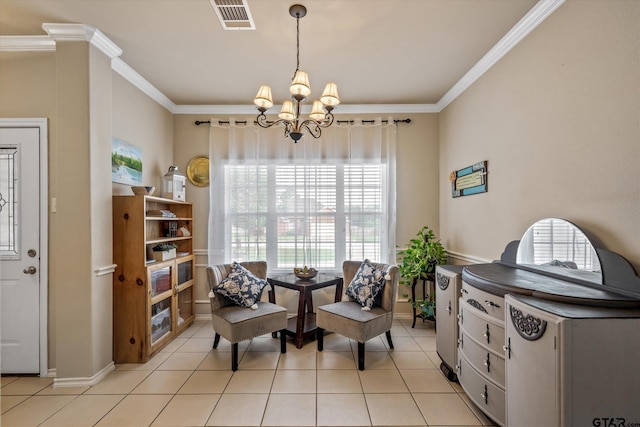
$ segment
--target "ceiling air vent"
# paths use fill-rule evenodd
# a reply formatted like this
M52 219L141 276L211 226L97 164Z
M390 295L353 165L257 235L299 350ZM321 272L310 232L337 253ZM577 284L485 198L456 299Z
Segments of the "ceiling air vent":
M210 2L215 11L224 30L255 30L255 26L250 12L248 7L247 0L210 0Z

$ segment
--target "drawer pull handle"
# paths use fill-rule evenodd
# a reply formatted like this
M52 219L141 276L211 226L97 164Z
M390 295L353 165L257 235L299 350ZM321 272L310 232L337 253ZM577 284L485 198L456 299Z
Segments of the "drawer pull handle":
M489 342L490 344L490 331L488 323L486 326L486 330L484 334L483 335L486 339L488 344Z
M503 346L503 352L504 350L507 354L508 359L510 359L511 350L510 345L510 338L508 338L508 340L507 345Z
M468 294L468 291L465 289L463 288L460 290L461 294Z
M490 364L491 366L490 357L490 353L487 353L487 356L485 361L483 363L485 367L486 365L487 371L488 372L490 372Z
M447 308L447 310L449 314L450 315L451 315L452 309L451 301L449 301Z
M485 304L491 307L498 308L501 306L492 301L486 300L485 299Z
M484 392L480 395L484 400L486 405L487 403L488 405L488 392L486 384L485 383Z

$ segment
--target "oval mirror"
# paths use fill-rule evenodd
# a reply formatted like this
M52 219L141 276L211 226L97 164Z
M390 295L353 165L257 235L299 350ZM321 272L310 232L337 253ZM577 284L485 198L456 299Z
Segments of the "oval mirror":
M528 229L519 243L516 258L517 264L525 266L529 269L537 270L597 284L603 284L603 279L600 262L595 249L584 233L576 226L570 222L559 218L546 218L535 223Z

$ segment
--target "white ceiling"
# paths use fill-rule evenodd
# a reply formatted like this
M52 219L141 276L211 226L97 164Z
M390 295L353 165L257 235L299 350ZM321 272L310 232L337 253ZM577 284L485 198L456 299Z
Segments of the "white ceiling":
M177 105L251 105L260 84L270 84L276 104L288 97L288 86L296 64L296 22L287 11L296 0L247 0L257 30L225 31L208 0L0 0L0 35L46 35L42 23L80 23L96 27L123 51L120 58ZM313 98L317 98L328 80L337 82L342 104L435 104L518 23L537 4L536 0L303 0L309 12L300 21L300 67L310 74Z

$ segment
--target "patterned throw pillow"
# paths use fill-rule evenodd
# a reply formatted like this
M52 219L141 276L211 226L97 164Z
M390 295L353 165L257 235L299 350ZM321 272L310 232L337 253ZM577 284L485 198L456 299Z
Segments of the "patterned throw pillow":
M258 308L257 303L261 296L264 289L269 283L265 280L257 277L248 270L236 262L233 262L231 271L227 277L220 282L218 286L213 291L228 298L234 303L238 305L256 310Z
M375 268L368 259L363 261L347 289L346 294L352 298L362 306L362 310L369 311L373 307L377 297L384 287L388 277L384 271Z

